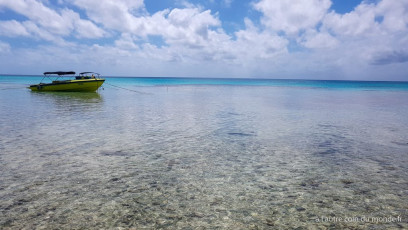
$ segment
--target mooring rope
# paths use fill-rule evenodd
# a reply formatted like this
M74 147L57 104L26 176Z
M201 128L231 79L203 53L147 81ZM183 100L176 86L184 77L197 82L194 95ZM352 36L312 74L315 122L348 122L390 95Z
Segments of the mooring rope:
M124 87L119 86L104 82L106 83L103 84L108 85L118 88L125 90L131 91L134 92L141 94L151 94L153 93L148 93L135 90L126 88Z

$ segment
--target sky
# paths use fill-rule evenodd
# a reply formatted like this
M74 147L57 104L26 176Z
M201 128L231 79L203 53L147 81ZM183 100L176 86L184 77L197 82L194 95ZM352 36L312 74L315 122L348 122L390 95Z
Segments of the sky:
M41 74L46 71L94 71L106 76L173 77L309 79L356 80L395 80L408 81L408 0L217 0L34 0L0 0L0 74Z

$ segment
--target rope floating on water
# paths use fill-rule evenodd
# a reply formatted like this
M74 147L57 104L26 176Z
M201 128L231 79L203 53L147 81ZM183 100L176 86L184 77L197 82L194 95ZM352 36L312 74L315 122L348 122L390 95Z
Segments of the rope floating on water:
M130 89L115 85L108 83L104 82L106 83L103 84L108 85L118 88L125 90L131 91L134 92L141 94L150 94L152 93L148 93L135 90Z

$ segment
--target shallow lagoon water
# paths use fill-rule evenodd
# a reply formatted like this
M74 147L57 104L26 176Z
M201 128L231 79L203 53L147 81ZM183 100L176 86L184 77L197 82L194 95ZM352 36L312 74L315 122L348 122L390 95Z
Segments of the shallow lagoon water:
M342 91L337 87L284 86L254 85L164 84L149 86L114 79L108 82L134 91L108 86L96 93L37 93L18 87L25 84L23 80L2 82L0 93L0 228L9 229L234 229L371 229L408 228L408 90L356 88Z

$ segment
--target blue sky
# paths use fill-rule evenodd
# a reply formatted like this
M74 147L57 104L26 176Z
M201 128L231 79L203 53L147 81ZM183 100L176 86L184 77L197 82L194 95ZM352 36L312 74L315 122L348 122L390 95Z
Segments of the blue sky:
M66 70L101 72L106 76L223 77L321 79L364 80L408 80L408 0L247 0L164 0L158 1L144 0L0 0L0 74L40 74L45 71Z

